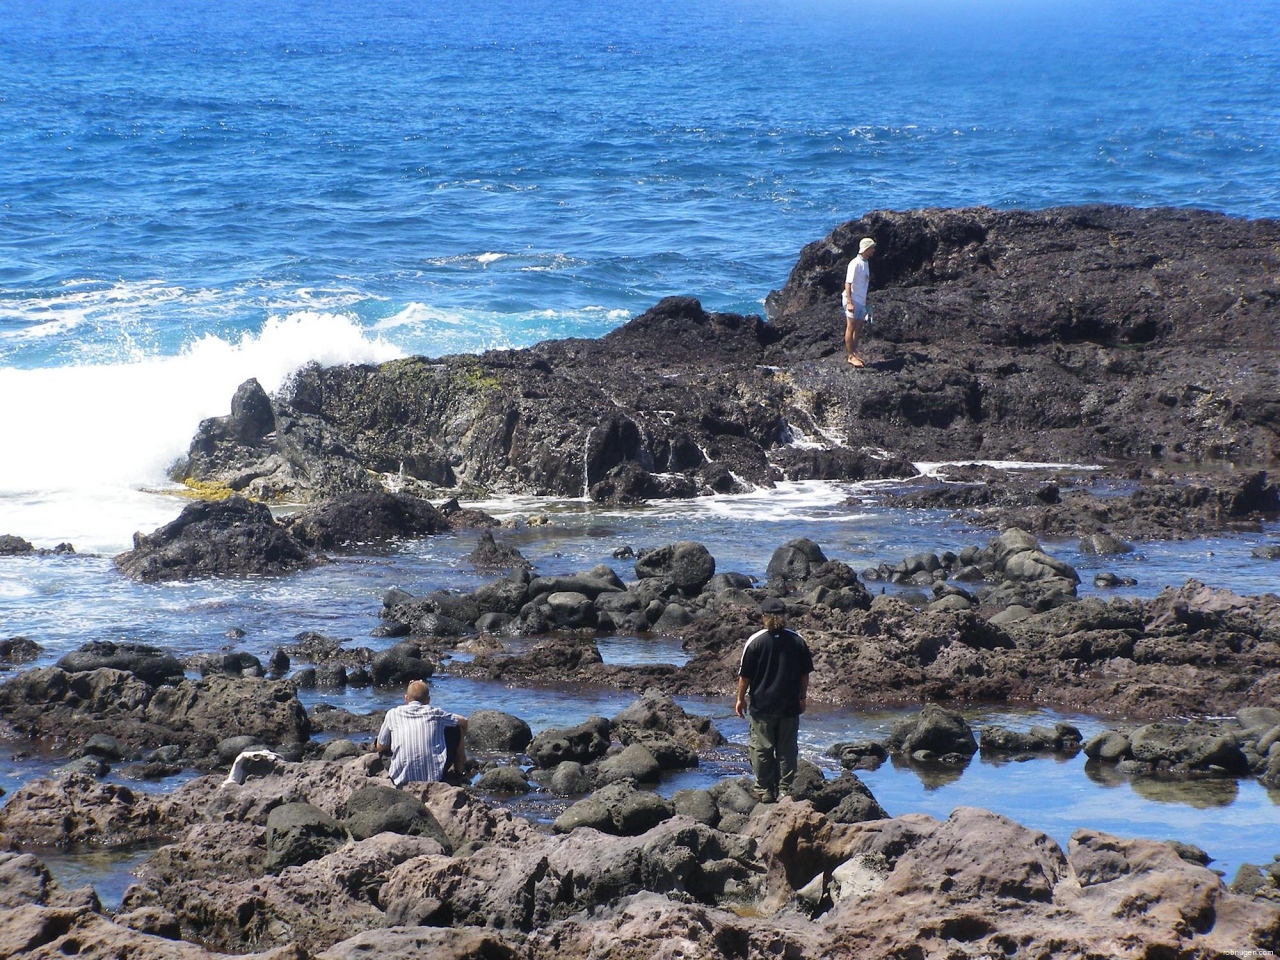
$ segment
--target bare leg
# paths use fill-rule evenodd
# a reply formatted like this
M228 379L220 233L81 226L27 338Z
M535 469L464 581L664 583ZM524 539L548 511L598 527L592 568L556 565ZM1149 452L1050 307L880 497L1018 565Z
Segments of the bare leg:
M854 310L848 310L846 314L846 327L844 340L848 361L851 365L859 367L864 366L865 362L858 354L856 349L858 340L865 326L864 320L860 317L856 316Z

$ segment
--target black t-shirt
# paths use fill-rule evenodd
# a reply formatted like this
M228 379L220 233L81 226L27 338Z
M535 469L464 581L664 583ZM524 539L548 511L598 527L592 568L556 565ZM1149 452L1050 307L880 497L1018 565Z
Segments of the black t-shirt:
M785 629L777 633L761 630L751 636L744 647L738 674L749 681L749 712L753 715L796 716L800 714L800 686L802 678L813 671L813 661L806 643L795 630Z

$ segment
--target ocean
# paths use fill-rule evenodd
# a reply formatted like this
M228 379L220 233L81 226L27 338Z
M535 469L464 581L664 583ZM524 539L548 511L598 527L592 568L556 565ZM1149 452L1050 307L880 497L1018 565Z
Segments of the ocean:
M231 626L247 630L247 647L262 656L304 628L368 642L382 590L468 586L463 538L443 538L280 581L137 587L116 575L109 557L179 512L165 474L203 417L226 414L234 388L250 376L275 390L299 367L524 346L548 338L603 335L667 295L697 296L708 309L761 314L766 293L783 285L801 247L869 210L978 205L1023 209L1087 202L1206 208L1242 217L1280 217L1280 1L1194 4L1153 0L658 0L645 4L540 0L247 3L243 0L0 0L0 530L47 548L70 541L76 556L0 559L0 638L25 634L46 647L45 663L91 638L138 639L186 653L220 649ZM724 568L761 574L773 546L804 533L855 565L986 541L945 515L844 507L847 488L801 484L777 493L636 511L600 512L583 503L492 503L495 513L549 512L562 523L519 544L544 570L589 568L618 546L705 535ZM1122 563L1146 596L1190 576L1252 594L1274 586L1274 574L1247 559L1256 537L1242 535L1146 548ZM1201 838L1228 863L1280 853L1280 830L1262 814L1244 839L1185 808L1149 803L1118 827ZM527 711L549 724L594 701L579 700L527 698ZM672 654L634 637L608 646L622 660ZM904 794L903 805L949 802L931 788ZM1032 823L1039 808L1026 796L1005 812ZM10 788L32 772L20 763L0 775ZM1278 799L1245 785L1263 813ZM1097 564L1060 544L1066 560ZM468 699L503 697L466 687Z

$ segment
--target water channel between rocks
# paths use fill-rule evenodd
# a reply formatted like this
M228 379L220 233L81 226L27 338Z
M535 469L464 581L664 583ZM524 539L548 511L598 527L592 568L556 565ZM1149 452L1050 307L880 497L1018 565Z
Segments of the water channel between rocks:
M471 590L494 575L476 572L466 560L478 536L470 531L439 536L373 552L335 557L334 563L289 578L142 586L128 582L101 556L15 558L0 565L0 593L6 612L0 635L27 635L44 646L40 667L93 639L131 640L162 646L180 656L239 648L265 658L307 629L380 650L394 641L370 639L385 590L396 585L417 595L438 589ZM938 552L985 544L995 532L971 527L942 512L893 510L875 505L876 484L793 483L752 495L609 511L583 502L507 501L479 504L499 517L540 515L551 522L495 531L496 538L520 549L541 574L573 573L606 562L625 579L633 579L632 561L613 557L620 548L642 549L684 539L701 541L716 556L718 572L738 571L762 578L772 550L795 537L808 537L857 570L923 551ZM891 816L920 812L944 819L956 806L983 806L1045 833L1064 846L1074 829L1085 827L1127 836L1180 840L1202 847L1229 879L1242 862L1267 863L1280 851L1280 795L1249 779L1179 783L1125 778L1076 756L1069 759L1040 758L994 763L977 757L961 772L889 764L859 774ZM1047 550L1080 570L1082 595L1151 597L1190 578L1247 595L1276 590L1280 567L1249 556L1253 546L1276 539L1274 525L1265 532L1140 545L1132 554L1101 558L1080 554L1076 540L1043 543ZM487 707L520 716L536 731L616 714L636 698L628 692L579 686L513 688L451 676L448 661L434 683L434 702L463 713ZM839 740L883 739L902 712L869 713L816 704L801 724L802 752L834 777L839 769L823 752ZM711 717L732 745L693 770L666 778L658 788L664 794L747 773L745 722L734 717L728 690L722 699L679 699L686 711ZM119 901L132 869L149 851L42 856L63 883L93 883L108 906ZM617 664L682 663L686 655L670 637L600 637L604 661ZM1089 737L1106 726L1096 718L989 709L968 714L972 725L997 723L1018 729L1065 719ZM308 709L323 701L363 714L399 703L399 691L348 690L306 693ZM9 791L52 768L52 760L14 756L0 766L0 786ZM565 802L537 794L516 804L533 819L551 819ZM1103 593L1092 586L1093 574L1105 570L1135 578L1138 586ZM141 788L168 792L181 782L176 778ZM242 640L228 640L232 628L246 632Z

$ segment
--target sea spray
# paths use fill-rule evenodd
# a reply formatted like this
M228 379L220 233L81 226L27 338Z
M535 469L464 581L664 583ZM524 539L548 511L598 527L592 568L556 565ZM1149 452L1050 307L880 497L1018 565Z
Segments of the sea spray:
M302 312L269 319L258 334L246 333L234 342L206 334L175 356L150 356L131 362L25 370L0 368L0 450L8 451L0 461L0 526L35 541L82 539L98 545L125 545L141 519L156 519L137 490L166 485L166 469L184 452L202 418L227 414L236 386L253 376L269 391L278 389L294 371L312 361L323 365L384 361L403 355L399 348L362 330L351 318L336 314ZM168 503L162 513L172 515L176 508Z

